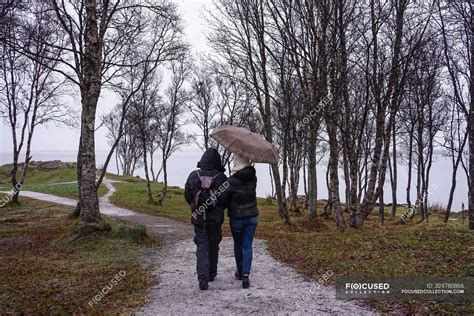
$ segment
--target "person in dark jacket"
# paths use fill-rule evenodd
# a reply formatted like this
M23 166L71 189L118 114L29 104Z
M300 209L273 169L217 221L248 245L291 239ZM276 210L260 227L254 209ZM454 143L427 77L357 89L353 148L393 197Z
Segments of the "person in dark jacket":
M222 165L220 156L217 150L213 148L209 148L204 153L197 166L199 169L192 172L189 176L185 185L185 198L191 208L192 213L191 220L194 225L195 234L194 241L197 247L196 253L197 259L197 271L200 290L208 290L208 282L212 282L217 275L217 271L219 244L222 239L222 231L221 227L224 221L224 204L220 195L225 186L227 178L224 173L225 169ZM198 193L202 190L202 180L206 181L206 178L212 181L211 189L214 194L207 204L196 205Z
M258 212L256 194L256 188L257 182L256 171L248 159L237 155L234 158L234 167L232 170L232 176L228 178L228 187L225 191L225 199L228 210L228 215L230 219L230 225L234 242L234 252L237 269L235 276L237 279L242 280L242 284L243 288L249 288L250 284L249 277L251 270L253 251L253 240L258 222Z

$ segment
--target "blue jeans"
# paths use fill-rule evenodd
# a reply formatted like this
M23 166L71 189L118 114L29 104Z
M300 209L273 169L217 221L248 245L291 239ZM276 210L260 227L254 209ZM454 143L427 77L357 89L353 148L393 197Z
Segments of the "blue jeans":
M238 219L230 219L230 225L234 242L234 252L237 268L239 273L244 276L248 276L250 274L252 261L253 251L252 246L253 240L258 222L258 215L253 217L244 218Z

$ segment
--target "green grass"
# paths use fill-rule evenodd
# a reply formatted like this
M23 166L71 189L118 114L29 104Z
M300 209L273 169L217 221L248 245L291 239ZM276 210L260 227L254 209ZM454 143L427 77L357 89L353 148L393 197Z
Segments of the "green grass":
M111 202L116 205L125 208L153 215L169 217L184 222L190 222L190 212L181 189L175 187L171 187L168 189L167 196L162 206L160 206L148 203L146 185L144 181L132 181L134 182L114 183L114 185L117 191L111 198ZM157 194L161 191L162 185L154 182L152 185L153 194Z
M51 194L63 197L78 199L77 183L66 183L68 182L76 182L76 168L66 168L50 170L42 170L31 168L28 171L25 183L22 190L28 191L32 191ZM11 189L10 176L10 169L5 166L0 166L0 190L4 191L8 191ZM106 186L102 184L99 188L99 196L104 196L107 192Z
M29 315L66 314L116 314L126 312L142 303L147 291L153 283L153 277L142 263L143 254L152 247L156 247L158 243L143 233L143 227L134 227L112 220L108 220L112 227L112 231L98 234L73 242L71 236L79 221L67 217L71 208L25 198L20 206L11 206L0 209L0 281L0 314L25 314ZM125 276L96 304L88 304L120 271L125 271Z
M360 229L349 228L342 230L336 228L335 220L310 219L305 216L293 219L295 225L291 230L278 222L260 225L258 235L268 241L269 249L274 257L290 265L303 274L317 279L327 271L332 270L337 276L330 281L333 283L338 276L381 276L386 277L409 276L474 276L474 253L470 245L474 245L474 234L460 222L443 223L441 215L431 215L429 221L420 223L417 217L412 221L402 226L397 218L391 219L387 217L385 226L380 227L376 214L373 214ZM397 311L403 314L426 312L461 313L474 314L474 303L452 303L409 301L403 302L385 301L368 303L381 312L392 312Z

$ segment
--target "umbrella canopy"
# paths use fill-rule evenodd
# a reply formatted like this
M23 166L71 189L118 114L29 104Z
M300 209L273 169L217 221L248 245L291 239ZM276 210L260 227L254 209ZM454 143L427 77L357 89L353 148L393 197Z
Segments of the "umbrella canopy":
M267 163L274 164L278 163L278 154L274 146L264 139L262 135L254 133L244 128L227 125L221 125L223 126L216 127L211 134L210 137L214 139L227 150L235 154L237 154L254 162L261 163Z

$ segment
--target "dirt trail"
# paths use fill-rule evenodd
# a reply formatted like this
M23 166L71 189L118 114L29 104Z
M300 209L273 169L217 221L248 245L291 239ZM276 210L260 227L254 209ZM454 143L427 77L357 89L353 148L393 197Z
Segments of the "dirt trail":
M254 245L254 258L251 279L251 288L247 290L242 289L240 282L233 279L235 265L232 250L232 238L224 238L221 244L217 279L211 283L208 291L199 291L195 269L195 246L192 239L193 235L192 226L166 218L148 215L117 207L110 203L109 199L115 191L112 180L104 178L104 183L109 190L107 194L100 199L101 214L143 225L150 231L157 234L164 239L165 245L159 253L150 254L147 259L153 264L154 273L159 277L159 283L153 287L146 299L147 303L136 311L136 315L185 315L218 314L233 315L237 314L318 315L326 314L353 315L368 315L377 313L360 306L357 302L336 300L333 287L320 286L315 282L307 281L293 269L274 259L268 252L265 241L256 239ZM20 195L65 205L76 206L76 200L23 190Z

